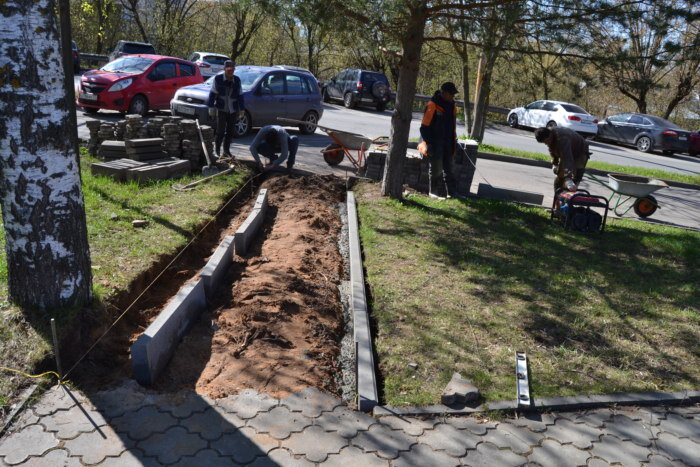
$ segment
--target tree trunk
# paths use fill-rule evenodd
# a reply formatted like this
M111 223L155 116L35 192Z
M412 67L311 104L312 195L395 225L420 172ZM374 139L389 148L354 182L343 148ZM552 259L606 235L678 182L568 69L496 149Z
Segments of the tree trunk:
M0 56L7 58L0 81L0 113L4 116L0 121L0 199L6 237L9 295L11 301L28 308L51 309L88 304L91 299L91 272L85 213L77 157L69 137L71 120L66 106L64 85L63 74L54 4L53 0L15 0L3 2L3 25L0 29Z
M464 112L466 134L468 134L471 127L471 118L469 92L469 73L468 58L467 49L464 45L464 52L461 58L462 60L462 80L464 100L463 114Z
M412 113L413 102L415 95L422 46L424 41L425 19L423 8L416 8L411 13L402 42L403 50L397 86L396 105L392 115L391 140L384 171L382 187L382 195L401 200L403 188L403 168L408 142Z
M468 133L471 138L475 131L474 125L475 125L477 113L477 108L476 104L478 100L479 95L483 80L484 56L484 52L482 51L479 56L479 60L477 66L477 73L475 82L474 95L474 102L473 115L474 117L471 124L468 128Z

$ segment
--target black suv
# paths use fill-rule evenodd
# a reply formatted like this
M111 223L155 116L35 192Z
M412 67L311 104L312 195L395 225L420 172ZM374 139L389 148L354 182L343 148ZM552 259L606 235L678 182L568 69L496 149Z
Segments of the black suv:
M391 91L388 79L383 73L358 69L343 69L339 74L324 85L323 90L323 98L324 102L329 102L332 100L341 100L347 108L352 108L358 105L368 105L373 106L379 111L383 111L391 100Z
M152 44L148 43L119 40L114 49L107 59L110 62L124 55L131 54L150 54L155 55L156 53Z

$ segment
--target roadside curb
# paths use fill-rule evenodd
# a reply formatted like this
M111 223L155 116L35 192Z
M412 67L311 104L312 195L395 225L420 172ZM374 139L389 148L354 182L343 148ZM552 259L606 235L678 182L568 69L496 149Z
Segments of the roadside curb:
M356 382L357 386L358 410L369 413L379 403L372 342L365 288L361 250L360 245L358 219L355 199L353 191L347 191L347 207L350 265L351 309L353 314L357 375Z
M482 159L502 162L515 163L523 165L533 166L545 168L551 168L551 162L524 158L499 154L478 151L478 158ZM682 182L660 179L671 187L696 190L700 190L700 185ZM591 168L586 168L586 173L588 173L600 176L606 176L612 172Z
M594 395L583 395L537 399L533 398L533 405L529 407L524 407L515 400L502 401L485 404L476 407L436 405L407 407L395 406L376 406L373 411L374 417L389 416L425 416L448 415L466 415L491 411L522 412L555 411L559 412L584 410L614 406L651 406L693 404L700 402L700 390L694 391L629 393Z
M249 246L263 222L268 205L267 198L267 189L260 190L253 209L245 221L235 233L235 251L237 255L242 256L246 254Z

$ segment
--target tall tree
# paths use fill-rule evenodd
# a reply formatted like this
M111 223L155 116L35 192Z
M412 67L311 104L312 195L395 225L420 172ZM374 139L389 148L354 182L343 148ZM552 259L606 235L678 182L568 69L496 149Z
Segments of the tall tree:
M0 152L0 200L6 237L9 295L11 300L25 307L46 309L87 304L91 299L91 278L89 249L77 154L66 133L75 132L65 101L63 74L54 2L50 0L12 0L3 3L0 33L0 56L4 57L0 79Z
M267 17L267 13L263 11L259 2L247 0L222 0L219 4L227 25L226 31L230 31L230 56L235 62L248 51L250 41L257 33Z

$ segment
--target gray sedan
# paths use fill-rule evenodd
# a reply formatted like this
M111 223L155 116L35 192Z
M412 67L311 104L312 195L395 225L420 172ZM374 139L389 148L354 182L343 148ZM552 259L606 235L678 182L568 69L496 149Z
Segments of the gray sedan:
M273 124L280 125L278 117L300 120L308 123L299 126L301 134L312 134L323 113L320 91L312 75L307 73L289 70L281 70L275 67L238 66L234 73L241 79L245 111L243 118L237 120L235 126L235 135L239 137L248 134L252 128ZM170 103L171 113L175 115L198 119L201 123L214 124L209 117L207 103L214 76L203 83L179 89Z
M655 149L661 150L665 155L671 155L675 153L685 153L689 152L690 132L682 129L677 125L665 119L647 114L628 113L609 117L599 122L597 139L619 143L633 145L640 151L647 153L651 152Z

